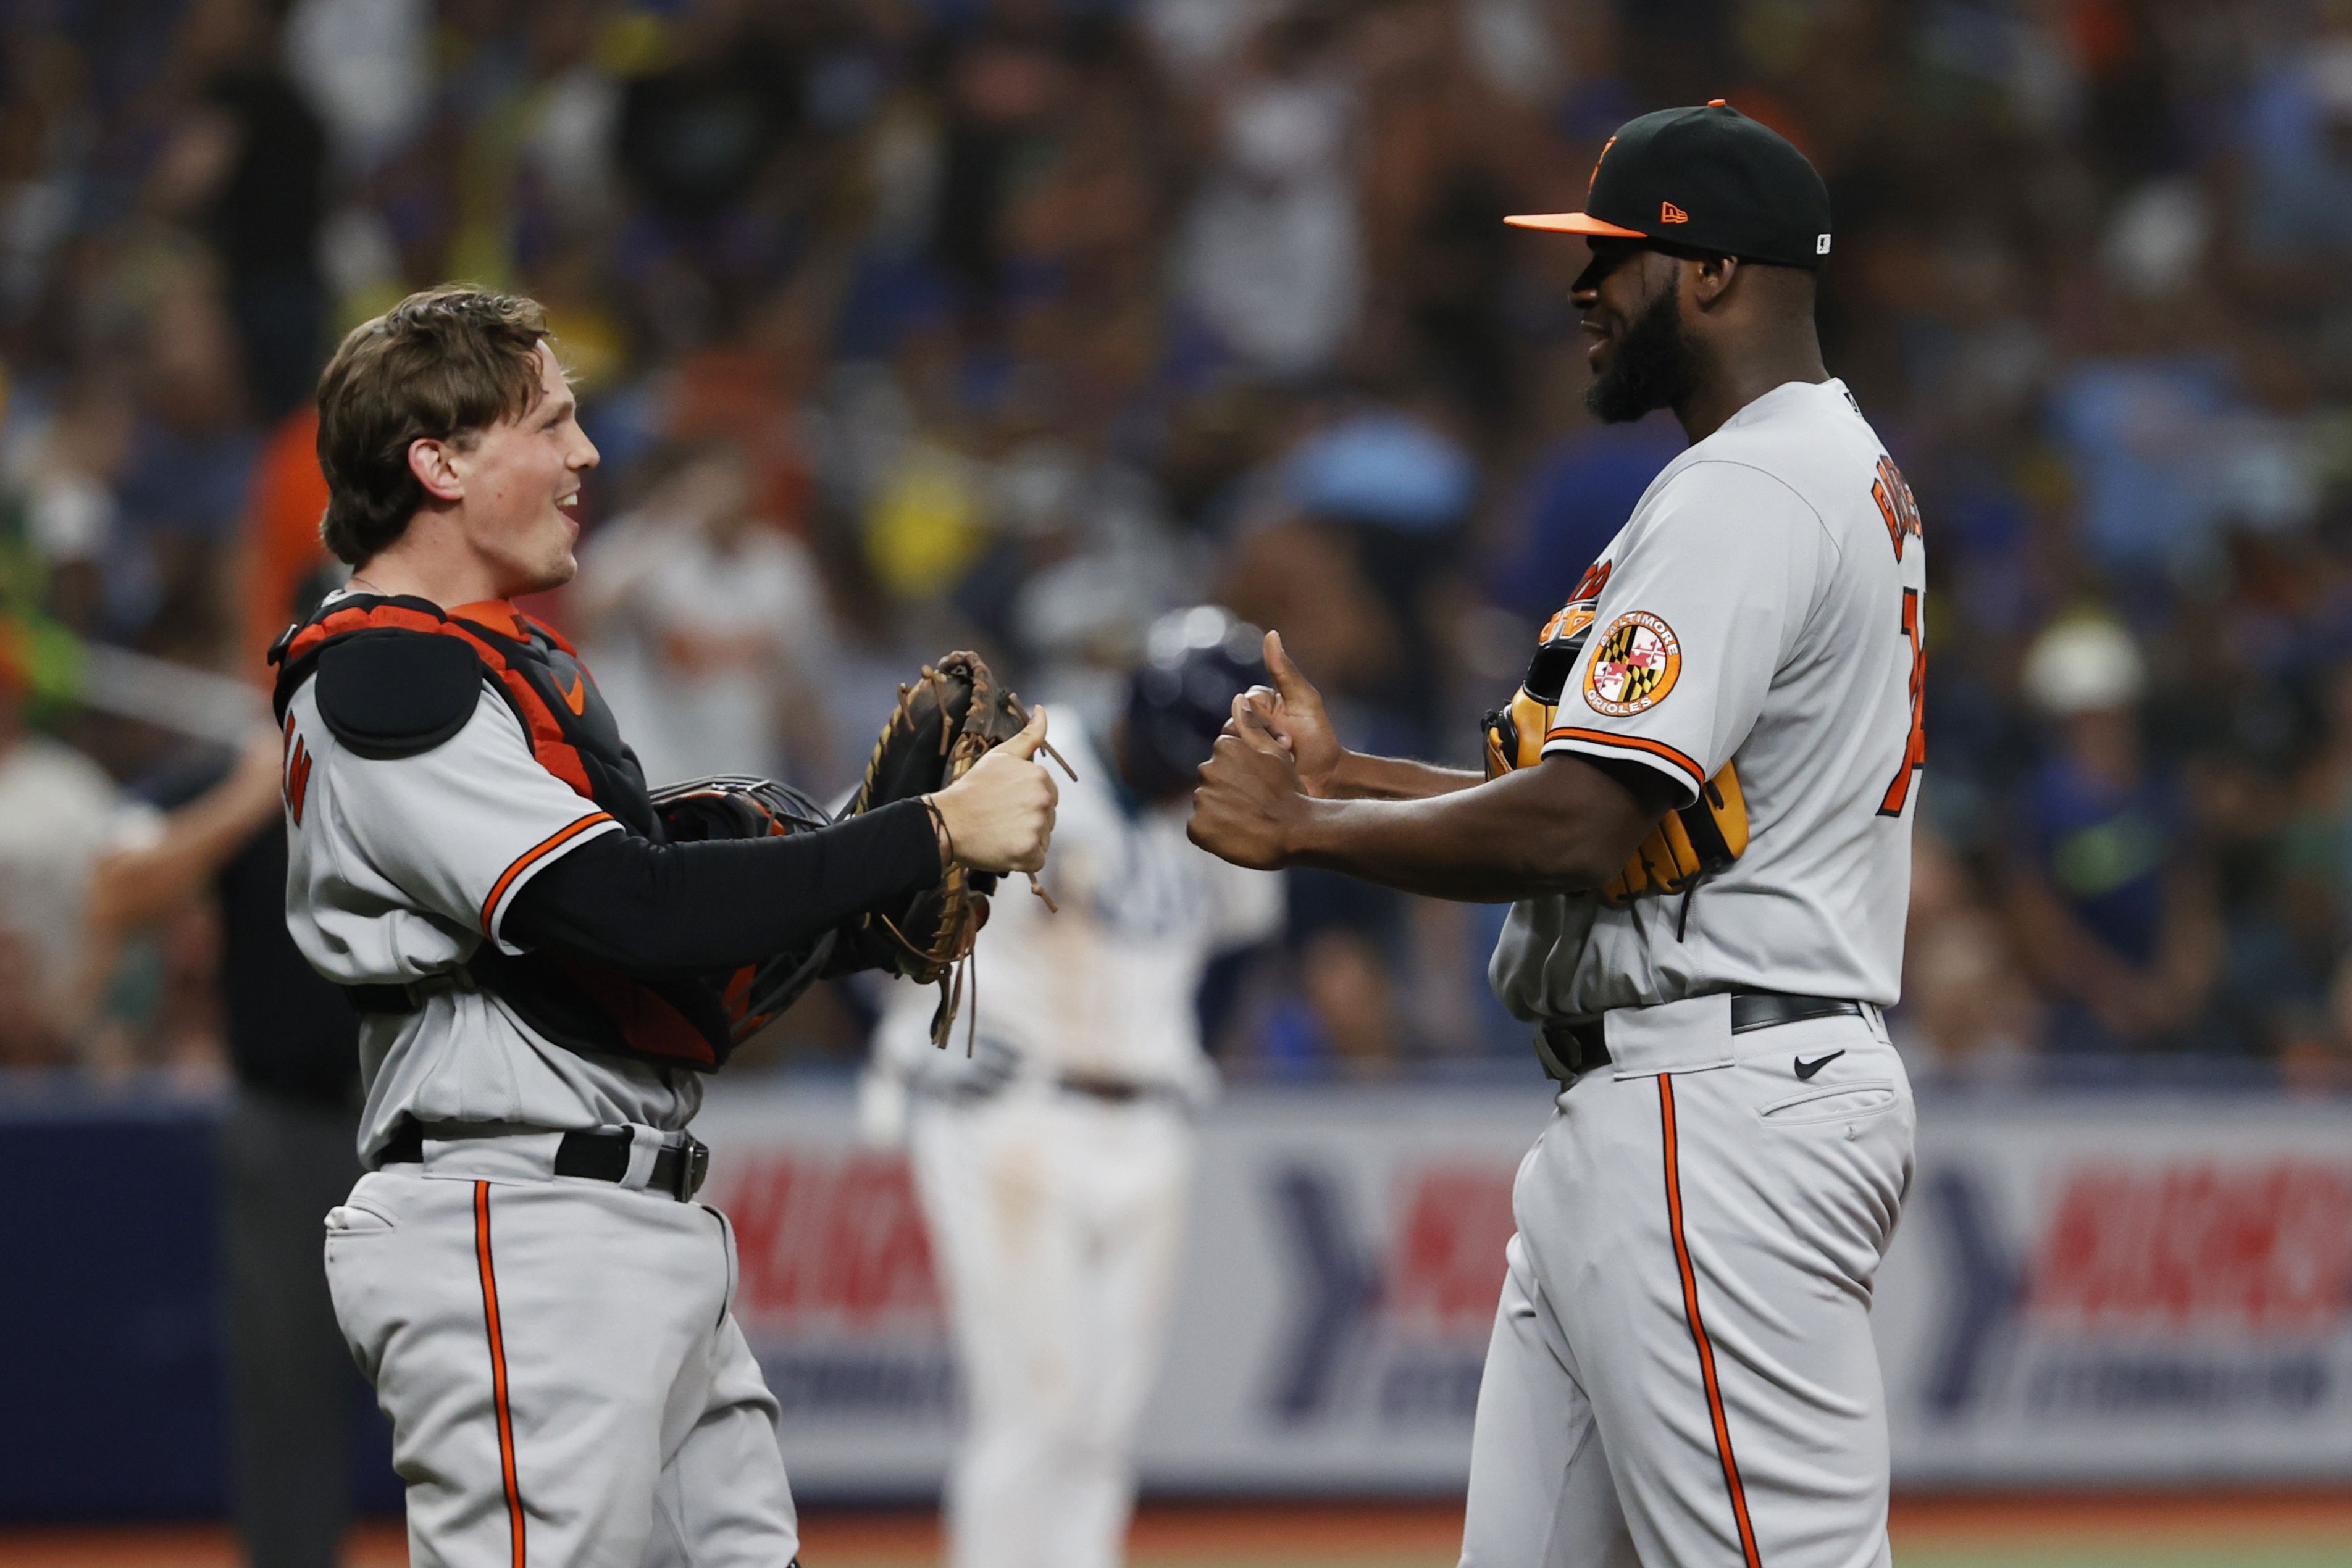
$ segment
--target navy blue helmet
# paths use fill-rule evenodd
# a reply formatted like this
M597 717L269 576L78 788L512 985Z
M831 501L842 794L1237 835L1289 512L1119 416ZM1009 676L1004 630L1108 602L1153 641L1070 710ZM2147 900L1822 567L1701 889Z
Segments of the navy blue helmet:
M1160 799L1192 789L1230 714L1234 698L1253 685L1271 683L1263 660L1261 631L1215 605L1200 605L1162 614L1148 630L1144 660L1133 673L1128 703L1122 771L1130 789L1146 799Z

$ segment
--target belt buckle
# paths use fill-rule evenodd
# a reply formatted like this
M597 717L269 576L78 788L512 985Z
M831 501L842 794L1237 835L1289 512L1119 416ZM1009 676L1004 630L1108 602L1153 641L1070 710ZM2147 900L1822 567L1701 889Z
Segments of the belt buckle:
M707 1177L709 1157L709 1147L688 1134L679 1147L674 1196L678 1202L688 1202L697 1194Z

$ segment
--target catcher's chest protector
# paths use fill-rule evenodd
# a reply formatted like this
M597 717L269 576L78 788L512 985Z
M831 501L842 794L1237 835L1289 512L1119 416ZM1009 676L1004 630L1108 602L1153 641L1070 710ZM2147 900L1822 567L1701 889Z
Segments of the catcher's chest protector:
M1639 845L1618 877L1601 891L1607 902L1622 906L1642 896L1691 892L1703 882L1729 867L1748 848L1749 821L1735 765L1727 761L1691 806L1669 812ZM1588 571L1570 601L1547 622L1524 682L1507 706L1489 713L1483 723L1485 773L1488 779L1538 763L1561 695L1582 656L1611 570L1605 562Z
M281 727L289 700L306 680L318 680L318 707L341 744L362 756L381 758L420 754L450 738L470 718L486 681L519 719L539 764L632 831L661 842L666 835L637 761L572 646L543 622L490 607L452 615L420 599L346 595L282 634L268 654L278 670L273 702ZM624 1055L707 1072L722 1066L735 1038L720 987L702 978L642 977L552 951L508 955L486 938L467 965L477 983L506 1002L536 1032L568 1050Z

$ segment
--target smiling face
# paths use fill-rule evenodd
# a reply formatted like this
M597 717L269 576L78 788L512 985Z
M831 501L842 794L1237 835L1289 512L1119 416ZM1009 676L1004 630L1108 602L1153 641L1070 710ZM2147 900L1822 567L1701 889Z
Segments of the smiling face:
M586 471L597 465L600 455L577 422L577 402L545 340L534 349L540 371L537 400L519 415L499 420L465 445L447 448L448 469L460 488L454 519L464 545L503 597L540 591L567 583L578 570L573 550L580 530L574 509Z
M1588 361L1596 375L1586 402L1595 416L1610 423L1633 421L1656 409L1675 407L1689 395L1698 378L1697 358L1684 327L1680 295L1684 263L1635 241L1598 236L1589 241L1592 259L1572 286L1570 301L1582 315Z

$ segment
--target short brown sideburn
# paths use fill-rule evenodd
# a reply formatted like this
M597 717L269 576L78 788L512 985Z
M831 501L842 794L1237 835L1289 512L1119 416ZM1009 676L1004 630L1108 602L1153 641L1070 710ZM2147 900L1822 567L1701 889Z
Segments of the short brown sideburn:
M445 286L411 295L388 312L352 329L342 341L319 381L317 454L331 496L320 529L327 549L355 568L396 541L427 497L408 465L408 448L416 439L465 440L504 419L522 416L541 396L537 345L549 335L543 308L529 298L460 286Z

